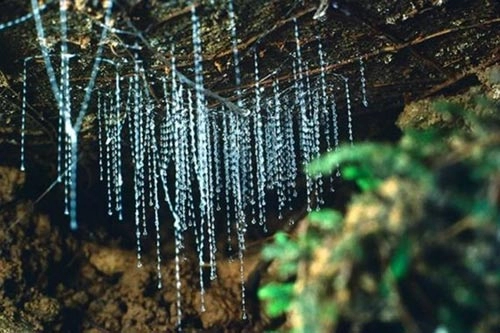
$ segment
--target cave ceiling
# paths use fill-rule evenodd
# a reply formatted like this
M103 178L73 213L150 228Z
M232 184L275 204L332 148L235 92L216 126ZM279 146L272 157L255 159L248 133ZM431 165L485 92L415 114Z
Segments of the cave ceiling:
M326 1L326 10L319 13L320 0L295 1L277 0L234 0L240 62L242 99L250 105L254 86L254 54L258 55L261 87L271 87L274 78L284 87L293 85L292 65L296 48L294 21L298 23L303 61L312 80L319 76L318 43L320 39L324 51L327 75L341 75L349 78L352 85L353 115L361 121L367 113L382 118L388 111L400 108L405 102L467 86L474 77L474 73L482 68L498 62L500 41L498 30L500 22L498 1L489 0L447 1L423 0L414 1L388 0ZM226 1L159 1L121 0L114 5L113 28L104 42L104 57L120 63L123 77L130 71L134 57L142 60L151 78L151 92L156 94L155 81L160 75L170 75L172 55L176 57L177 71L194 81L191 7L195 6L201 21L204 85L208 91L228 101L236 101L234 60ZM57 134L57 107L48 82L33 21L29 19L0 31L0 102L1 110L0 150L8 163L15 164L19 147L20 110L24 58L33 57L27 69L29 96L27 131L31 147L48 147L53 155ZM76 55L71 64L71 83L75 101L81 99L90 71L102 27L103 13L101 1L74 0L69 9L69 51ZM42 1L46 6L42 13L46 31L46 42L53 55L57 55L60 43L58 1ZM31 11L30 0L5 0L0 3L0 24L22 17ZM81 135L82 151L95 140L95 108L91 105ZM111 67L102 64L96 87L105 90L114 77ZM364 61L369 108L362 106L360 88L360 58ZM208 106L217 106L222 100L208 96Z

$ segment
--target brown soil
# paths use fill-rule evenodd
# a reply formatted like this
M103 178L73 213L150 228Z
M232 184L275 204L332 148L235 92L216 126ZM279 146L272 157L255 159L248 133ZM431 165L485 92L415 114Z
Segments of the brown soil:
M47 215L37 212L37 207L28 201L16 199L16 192L21 189L24 182L24 174L16 169L0 166L0 332L162 332L175 331L177 319L174 261L170 258L162 264L162 286L159 290L154 253L143 255L143 267L137 268L136 251L123 249L112 240L96 242L79 238L79 234L63 231L51 221ZM221 259L218 263L218 278L208 285L205 297L206 311L201 312L201 299L199 290L198 267L196 260L186 257L181 263L183 331L229 331L258 330L259 320L258 307L252 305L252 299L248 300L248 320L242 320L239 260ZM258 255L248 255L245 259L245 272L251 272L258 260Z

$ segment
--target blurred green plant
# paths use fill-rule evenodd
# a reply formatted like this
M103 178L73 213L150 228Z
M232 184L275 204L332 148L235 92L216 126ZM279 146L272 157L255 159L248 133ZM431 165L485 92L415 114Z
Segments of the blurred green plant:
M264 259L273 260L277 280L263 286L257 295L265 302L267 315L274 317L286 314L288 318L280 330L295 332L452 332L457 333L480 332L500 332L500 299L492 295L500 295L500 262L495 254L500 252L500 216L498 207L500 199L500 124L499 102L475 95L459 102L439 100L434 103L434 109L446 123L422 129L405 128L399 142L394 144L369 142L342 147L319 158L308 165L305 171L314 176L325 176L340 170L342 177L358 186L361 192L353 196L344 216L335 210L327 209L311 212L292 236L279 231L262 253Z

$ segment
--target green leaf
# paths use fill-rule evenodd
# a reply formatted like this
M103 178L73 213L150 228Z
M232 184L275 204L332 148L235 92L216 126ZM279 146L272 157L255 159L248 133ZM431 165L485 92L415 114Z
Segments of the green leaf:
M309 163L306 167L306 172L312 176L325 175L331 174L339 165L344 164L363 161L369 161L382 158L388 155L392 149L390 146L377 143L362 143L352 146L349 145L341 146L338 150L325 154Z
M262 255L264 259L271 260L277 260L278 266L278 271L281 276L285 278L296 272L297 268L297 262L301 254L301 249L299 245L295 240L291 240L287 234L283 232L277 232L274 237L274 242L264 247L262 251Z
M273 317L279 316L287 311L290 307L294 291L294 285L291 283L269 283L259 289L258 294L259 299L266 301L266 310L267 314Z
M342 174L345 179L355 181L358 186L364 191L368 191L376 188L381 182L380 180L375 177L368 167L360 165L347 165L342 170Z
M289 241L288 235L284 232L280 231L277 231L274 237L275 239L275 243L278 245L287 245L287 244Z
M405 277L408 271L410 265L411 259L411 242L406 236L401 242L395 252L390 262L389 267L392 274L395 280L399 280Z
M308 214L308 219L311 224L325 230L336 230L340 228L343 217L338 211L331 209L322 209L318 211L313 211Z

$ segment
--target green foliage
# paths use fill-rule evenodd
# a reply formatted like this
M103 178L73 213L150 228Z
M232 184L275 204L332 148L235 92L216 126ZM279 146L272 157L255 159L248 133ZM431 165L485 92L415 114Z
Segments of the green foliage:
M394 146L389 144L373 143L369 142L367 143L361 143L354 146L344 146L333 152L327 154L312 162L307 166L306 170L311 176L330 175L339 165L341 171L342 177L347 180L354 181L364 191L369 191L377 188L385 178L396 175L408 177L414 179L420 179L427 182L430 181L431 175L420 159L422 156L411 149L402 149L403 147ZM409 133L407 139L409 145L414 142L422 140L432 141L433 133L422 133L422 138L419 133Z
M396 280L400 280L404 278L408 272L412 255L411 254L411 250L412 248L410 240L405 236L399 243L390 261L389 266L389 270L394 278Z
M293 290L294 286L293 283L270 283L258 290L258 297L262 300L266 300L266 312L271 316L275 317L280 315L286 312L290 308L291 302L293 298Z
M460 103L440 100L433 106L447 124L423 129L406 129L398 144L365 142L352 146L344 146L311 162L305 170L317 178L340 170L343 178L356 184L362 193L353 196L344 216L335 210L324 209L310 213L292 236L279 232L263 252L264 257L275 262L280 282L275 281L260 288L259 297L265 302L267 314L271 317L287 313L288 319L284 330L296 332L334 332L339 319L359 325L371 322L380 325L380 332L385 331L383 323L391 323L402 329L390 332L414 331L479 332L499 331L499 325L491 314L500 313L500 300L490 295L500 293L500 270L494 264L500 248L497 236L500 220L498 205L500 197L500 116L498 103L480 95ZM436 323L433 329L422 322ZM421 319L422 312L429 316Z
M281 263L279 267L279 273L282 278L286 278L297 271L297 263L303 251L301 251L300 245L296 242L290 239L285 233L281 232L277 232L274 237L275 242L264 248L262 255L265 259L270 260L280 258Z
M337 231L341 226L343 216L337 211L330 209L323 209L318 211L313 211L308 215L308 219L310 224L317 227L322 230L327 231Z

